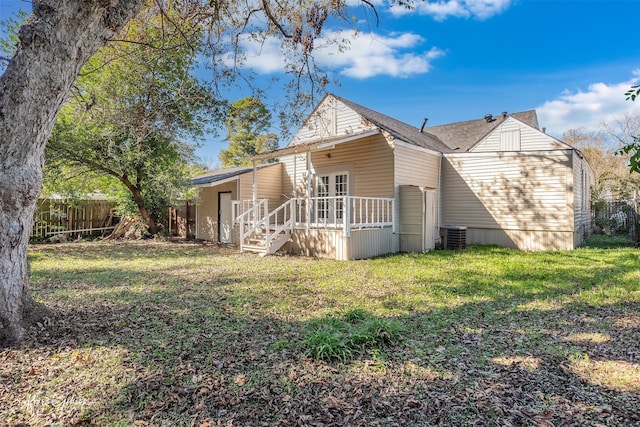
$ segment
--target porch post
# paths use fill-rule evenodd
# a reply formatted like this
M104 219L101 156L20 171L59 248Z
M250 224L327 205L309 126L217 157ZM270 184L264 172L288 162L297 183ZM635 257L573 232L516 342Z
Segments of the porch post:
M395 207L396 203L395 205L396 198L394 197L392 200L392 233L395 234L396 232L397 217Z
M257 182L256 159L252 161L253 168L253 172L252 179L253 177L252 189L253 193L252 195L252 199L254 203L257 202Z
M311 213L311 160L310 153L309 149L306 153L306 213L306 225L307 231L310 227Z
M350 237L351 225L350 217L351 213L351 200L349 196L343 196L343 219L344 233L345 237Z

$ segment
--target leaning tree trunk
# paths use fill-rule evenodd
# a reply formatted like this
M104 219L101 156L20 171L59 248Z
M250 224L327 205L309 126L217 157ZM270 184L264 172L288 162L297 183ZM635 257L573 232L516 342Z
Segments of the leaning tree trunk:
M24 335L23 317L31 302L28 283L27 247L35 207L42 185L42 171L45 145L53 127L57 114L84 62L140 10L144 0L34 0L32 16L20 29L17 50L0 79L0 337L21 341Z

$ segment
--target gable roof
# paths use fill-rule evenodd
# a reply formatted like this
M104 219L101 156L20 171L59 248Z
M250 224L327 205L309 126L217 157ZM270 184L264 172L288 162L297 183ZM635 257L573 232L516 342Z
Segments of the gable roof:
M468 151L506 120L510 117L512 117L528 125L538 129L537 115L535 110L529 110L527 111L493 117L492 121L488 121L484 118L436 126L426 127L425 130L439 138L449 149L449 151L462 152Z
M511 117L539 131L536 110L530 110L509 114L504 113L489 120L483 118L435 126L425 127L423 130L328 92L316 106L305 122L307 122L329 98L333 98L360 116L376 128L388 134L395 139L420 147L443 153L467 152L493 131L506 120ZM304 151L313 151L334 142L346 142L370 135L374 130L369 128L357 133L304 141L297 142L291 141L286 147L252 157L253 160L262 160Z
M452 150L440 140L437 136L425 131L421 132L418 128L405 123L335 95L331 95L359 114L368 121L385 131L395 138L421 147L426 148L440 152L448 152Z

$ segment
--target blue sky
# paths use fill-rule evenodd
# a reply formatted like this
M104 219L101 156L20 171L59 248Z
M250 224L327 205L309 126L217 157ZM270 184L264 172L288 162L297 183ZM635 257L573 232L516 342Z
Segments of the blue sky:
M328 90L352 101L417 126L427 117L430 125L480 118L488 113L513 112L531 109L537 110L541 126L557 137L572 127L596 131L603 120L611 120L631 110L640 110L640 102L625 101L624 93L630 85L640 83L640 42L637 19L640 14L640 0L462 0L416 1L414 10L406 11L391 8L380 0L374 0L380 19L377 27L371 13L365 14L360 6L352 11L359 19L355 26L359 31L357 38L351 32L337 33L337 28L329 29L325 37L338 35L350 39L351 50L339 54L334 46L316 51L317 60L340 82L339 86L330 84ZM266 42L259 54L248 58L246 64L265 80L278 75L280 67L278 44ZM219 149L227 147L222 137L209 137L198 153L207 165L215 166ZM0 20L17 8L30 9L30 1L0 0ZM278 91L270 91L270 103L279 99ZM237 92L237 98L247 95Z

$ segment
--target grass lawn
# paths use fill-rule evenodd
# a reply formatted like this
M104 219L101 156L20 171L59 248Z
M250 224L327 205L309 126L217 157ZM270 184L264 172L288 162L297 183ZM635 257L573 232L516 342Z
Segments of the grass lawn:
M286 256L260 257L210 245L165 242L73 243L30 247L32 293L36 299L54 310L54 317L31 329L25 343L0 350L0 425L63 425L328 426L527 425L536 426L581 425L640 426L640 252L620 241L597 236L590 247L564 252L529 253L493 247L470 247L467 251L395 255L368 260L345 262ZM310 347L315 339L326 338L325 353L317 353ZM347 342L350 348L333 359L330 352ZM328 361L316 359L317 354L329 354ZM394 339L384 334L391 325Z

